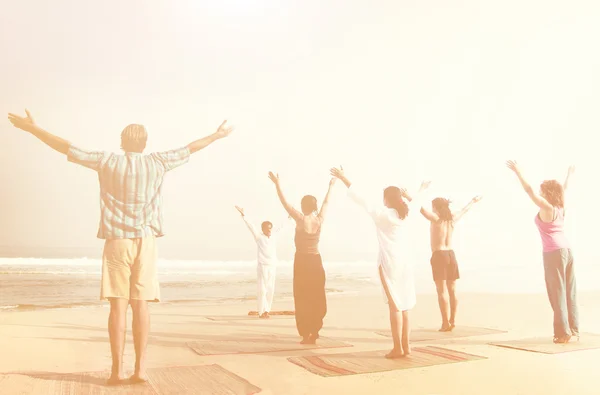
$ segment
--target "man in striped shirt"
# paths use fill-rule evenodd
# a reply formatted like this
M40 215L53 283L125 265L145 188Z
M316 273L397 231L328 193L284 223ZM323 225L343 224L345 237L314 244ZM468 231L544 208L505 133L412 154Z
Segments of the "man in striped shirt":
M107 384L119 384L124 382L122 363L125 340L127 307L131 303L133 314L132 326L136 356L135 371L129 382L146 381L145 358L150 322L148 302L157 302L161 299L156 265L157 253L155 238L163 236L162 199L161 194L163 178L167 172L188 162L190 154L197 152L214 142L229 135L233 129L223 122L215 133L195 141L184 147L174 150L146 155L142 154L146 146L147 134L144 126L133 124L126 127L121 133L121 148L125 154L118 154L84 150L59 137L53 135L37 126L27 109L25 118L9 113L9 120L16 127L32 134L51 148L67 156L69 161L93 170L98 174L101 198L100 202L101 210L98 238L105 239L102 263L101 299L108 299L111 306L108 327L112 358L112 372Z

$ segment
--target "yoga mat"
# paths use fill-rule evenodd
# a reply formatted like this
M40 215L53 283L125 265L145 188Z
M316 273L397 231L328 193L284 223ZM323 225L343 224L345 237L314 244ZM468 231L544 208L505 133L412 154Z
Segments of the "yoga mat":
M503 333L507 333L507 331L485 328L462 326L457 326L450 332L439 332L438 329L415 329L411 331L410 338L410 342L416 342L440 340L466 337L486 335ZM377 331L376 333L382 336L391 337L391 331L387 330L388 331Z
M600 335L589 333L582 333L578 342L576 337L571 338L570 342L565 344L554 344L551 337L539 337L498 342L489 343L489 344L500 347L532 352L548 354L556 354L577 351L596 349L600 349Z
M248 315L234 315L212 316L207 316L206 318L213 321L240 321L244 320L261 321L267 321L271 319L295 319L294 315L289 315L270 313L270 318L266 319L262 319L260 318L252 312L249 312Z
M295 316L295 312L293 311L273 311L268 313L271 316ZM251 316L258 316L258 312L256 311L249 311L248 315Z
M102 372L57 374L39 373L13 373L0 375L0 394L9 394L15 393L54 395L157 395L188 394L251 395L259 393L261 389L253 385L244 379L218 365L217 364L201 366L156 368L148 370L149 381L142 384L130 384L115 386L105 386L109 372Z
M383 356L390 351L374 351L340 354L317 355L287 358L289 361L315 374L326 377L341 376L417 368L438 365L487 359L486 357L478 356L438 347L428 346L426 347L414 347L409 356L397 359L387 359Z
M300 344L301 337L295 336L285 335L249 334L244 334L243 337L238 336L229 340L216 340L212 339L185 343L198 354L203 356L210 355L243 354L266 353L284 351L293 351L313 349L335 348L344 347L352 347L352 345L347 343L322 337L317 340L316 344L310 345L306 345Z

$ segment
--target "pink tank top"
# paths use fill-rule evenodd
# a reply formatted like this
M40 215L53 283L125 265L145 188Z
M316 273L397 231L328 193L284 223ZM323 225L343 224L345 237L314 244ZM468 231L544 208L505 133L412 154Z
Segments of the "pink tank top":
M549 252L558 250L564 248L570 248L569 244L564 231L564 208L554 208L554 220L551 222L543 222L538 213L535 217L535 222L540 233L542 241L543 252Z

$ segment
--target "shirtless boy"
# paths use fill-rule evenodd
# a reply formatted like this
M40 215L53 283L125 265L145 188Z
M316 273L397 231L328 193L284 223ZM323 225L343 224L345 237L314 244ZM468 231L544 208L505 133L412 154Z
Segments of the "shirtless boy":
M437 291L439 305L442 317L442 325L439 331L445 332L454 330L455 325L455 321L457 302L455 283L459 276L459 271L457 261L452 246L452 238L455 224L475 203L481 200L481 196L476 196L460 211L453 213L450 208L450 200L439 197L432 200L432 212L423 207L419 210L423 216L430 221L430 239L432 254L430 262L432 267L432 272Z

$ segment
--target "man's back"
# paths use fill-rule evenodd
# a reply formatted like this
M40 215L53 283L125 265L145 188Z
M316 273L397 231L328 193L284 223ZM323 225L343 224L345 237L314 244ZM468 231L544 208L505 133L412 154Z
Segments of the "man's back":
M452 250L452 237L454 229L453 221L448 221L438 220L436 221L431 221L430 228L430 238L431 248L432 252L443 250Z
M87 152L71 145L68 155L68 160L97 171L100 185L100 202L101 214L98 238L105 239L131 239L151 236L160 237L164 235L162 227L162 184L165 173L189 161L190 150L186 147L171 151L146 155L140 153L128 152L124 154L116 154L100 152Z

